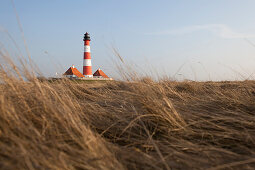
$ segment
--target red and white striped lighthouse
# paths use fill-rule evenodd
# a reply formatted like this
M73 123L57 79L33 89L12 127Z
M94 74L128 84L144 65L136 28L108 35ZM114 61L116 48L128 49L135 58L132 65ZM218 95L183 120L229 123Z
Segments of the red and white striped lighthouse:
M84 53L83 68L83 75L86 77L93 77L92 70L91 60L90 47L90 37L88 33L86 31L86 34L84 34L84 40L83 38L84 44Z

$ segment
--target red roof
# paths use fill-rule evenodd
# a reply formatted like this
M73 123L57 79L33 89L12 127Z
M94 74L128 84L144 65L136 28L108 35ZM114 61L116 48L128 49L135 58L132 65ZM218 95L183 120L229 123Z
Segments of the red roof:
M104 78L109 78L100 68L92 75L95 76L102 76Z
M83 75L81 75L83 74L79 72L78 69L77 69L73 66L69 68L64 74L65 75L74 75L80 78L83 77L85 76Z

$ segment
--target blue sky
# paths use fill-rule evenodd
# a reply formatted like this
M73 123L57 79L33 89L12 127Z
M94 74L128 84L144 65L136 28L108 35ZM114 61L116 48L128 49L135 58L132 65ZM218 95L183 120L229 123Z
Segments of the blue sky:
M137 0L45 0L41 1L37 0L14 0L15 5L23 28L31 56L45 75L54 76L56 72L61 73L73 64L82 72L83 46L82 36L87 30L91 35L91 47L93 72L99 67L111 76L116 76L116 71L112 60L115 59L112 47L116 48L126 61L139 71L144 71L149 74L157 72L161 76L175 77L177 79L208 80L228 80L243 79L249 77L255 79L255 37L255 14L254 10L255 0ZM0 0L0 41L11 53L19 53L4 30L8 31L15 40L24 55L26 54L24 45L13 8L10 0Z

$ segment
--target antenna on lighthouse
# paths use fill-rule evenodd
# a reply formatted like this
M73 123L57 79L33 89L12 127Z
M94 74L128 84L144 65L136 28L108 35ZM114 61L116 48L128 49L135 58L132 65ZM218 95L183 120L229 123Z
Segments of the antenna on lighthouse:
M84 56L83 60L84 58L83 63L83 75L86 77L93 77L92 72L91 56L90 51L90 35L86 32L84 35L83 42L84 40Z

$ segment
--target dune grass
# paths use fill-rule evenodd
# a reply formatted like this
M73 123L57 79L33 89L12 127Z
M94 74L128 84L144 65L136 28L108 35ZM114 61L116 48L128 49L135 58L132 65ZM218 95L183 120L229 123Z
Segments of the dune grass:
M255 81L229 82L175 82L166 79L156 82L149 78L137 79L133 81L118 81L82 83L65 79L56 82L42 81L31 74L24 68L20 70L12 63L8 67L0 66L0 169L7 169L254 169L255 165Z

